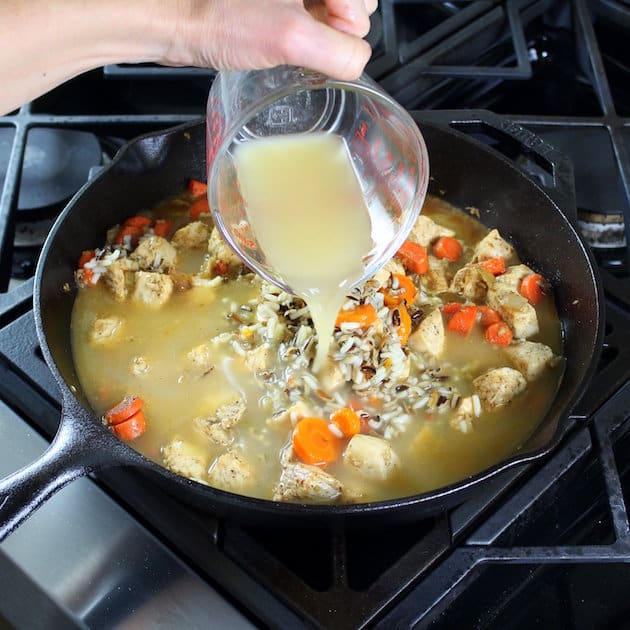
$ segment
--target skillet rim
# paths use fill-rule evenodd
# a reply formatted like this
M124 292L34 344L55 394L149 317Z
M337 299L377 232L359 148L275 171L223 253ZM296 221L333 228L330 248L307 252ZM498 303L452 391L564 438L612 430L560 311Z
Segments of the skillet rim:
M411 112L415 121L420 127L427 125L472 144L513 170L540 193L567 225L587 264L597 315L592 343L594 351L566 403L558 413L558 423L550 440L543 446L530 452L517 452L485 469L456 482L423 493L391 499L353 504L329 504L288 503L240 495L202 484L175 473L146 457L122 441L120 452L111 455L120 459L111 463L136 466L188 490L208 501L231 508L259 511L285 517L308 515L333 519L405 511L420 516L424 513L437 513L442 509L460 503L474 490L488 480L509 469L541 459L554 450L579 421L570 414L582 397L585 388L596 370L604 335L604 298L602 285L592 253L573 223L548 192L540 185L515 166L513 162L494 149L444 123L422 119L422 112ZM78 202L97 180L110 175L133 148L149 140L165 137L203 127L202 134L205 139L205 119L199 119L168 128L138 135L125 144L95 178L85 183L68 203L53 225L42 249L34 280L33 302L36 331L45 360L61 390L64 401L60 422L73 420L66 416L66 397L70 396L104 433L110 435L91 408L86 408L62 375L48 344L43 322L41 304L42 286L49 254L56 236ZM484 122L484 112L476 109L472 116L466 115L464 119ZM488 111L488 125L502 117ZM213 505L213 511L222 512ZM541 421L548 417L549 411Z

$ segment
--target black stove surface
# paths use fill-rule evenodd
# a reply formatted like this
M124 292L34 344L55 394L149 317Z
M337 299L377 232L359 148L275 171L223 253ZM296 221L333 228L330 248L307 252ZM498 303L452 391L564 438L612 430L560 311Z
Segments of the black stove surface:
M17 627L141 627L161 624L171 627L364 627L583 628L624 626L629 608L624 588L630 577L630 534L626 504L630 487L630 284L624 223L630 212L629 123L630 9L614 0L434 2L381 0L370 38L375 53L367 71L408 109L436 111L445 122L475 119L475 109L489 109L535 133L568 155L574 168L577 219L598 260L606 294L606 336L598 370L577 411L583 418L551 458L510 469L484 486L473 499L436 517L387 531L370 529L309 530L309 549L301 543L305 532L237 526L184 506L130 470L109 470L64 489L0 546L0 620ZM98 143L92 166L107 162L126 140L144 133L202 117L213 71L114 66L73 80L0 121L0 181L4 183L0 204L0 457L3 475L34 459L54 433L59 419L59 393L38 348L31 306L32 272L46 227L72 193L63 187L77 176L69 159L62 187L40 202L29 202L29 142L36 129L81 132L90 137L75 150ZM510 157L543 185L551 176L530 158L528 148L476 135Z

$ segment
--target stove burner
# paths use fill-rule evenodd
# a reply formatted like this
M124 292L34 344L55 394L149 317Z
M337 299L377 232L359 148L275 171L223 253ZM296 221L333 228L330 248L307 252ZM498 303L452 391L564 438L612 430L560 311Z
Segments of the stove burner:
M18 211L34 212L47 214L58 211L60 205L66 202L87 180L90 167L101 163L101 147L95 135L86 132L66 129L35 128L29 131L26 143L18 204ZM13 130L0 127L0 147L11 147ZM0 181L6 174L11 151L1 151L0 156Z

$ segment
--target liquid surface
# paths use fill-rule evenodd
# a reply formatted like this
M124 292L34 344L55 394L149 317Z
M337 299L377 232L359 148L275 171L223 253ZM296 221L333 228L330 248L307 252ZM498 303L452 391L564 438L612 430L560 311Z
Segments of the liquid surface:
M451 279L461 267L471 265L475 248L488 231L480 222L438 199L427 197L421 216L453 231L465 249L461 260L449 264L431 257L428 274L407 273L396 259L382 277L354 290L346 304L373 303L379 318L367 329L335 329L331 351L332 369L313 374L316 341L308 310L302 300L288 295L224 257L231 251L210 239L211 246L194 247L177 235L189 222L190 195L184 193L149 215L174 222L168 239L177 246L177 259L169 272L146 272L177 279L177 286L164 304L146 304L132 296L138 277L125 253L127 294L121 298L104 281L108 272L93 286L84 286L78 290L72 317L72 352L80 383L97 416L132 394L143 398L148 430L130 443L133 448L176 473L238 494L285 501L345 503L383 500L416 494L457 482L515 453L540 424L556 393L563 372L561 328L551 291L534 307L541 331L530 339L549 347L557 359L506 405L467 419L462 426L458 401L474 394L473 380L490 369L511 366L504 349L488 343L479 321L466 337L448 330L448 317L444 314L445 340L443 352L436 359L417 349L410 340L406 347L399 339L394 307L383 307L383 294L392 290L392 275L406 276L418 290L406 307L420 318L463 297L451 291L436 289L432 283L440 273ZM313 492L293 495L285 476L303 465L292 450L293 430L303 416L329 419L332 412L349 405L361 412L361 432L395 454L399 465L379 477L380 455L371 460L372 467L356 468L346 456L350 439L340 438L339 458L325 467L303 466L299 482ZM223 409L239 400L244 406L242 416L233 425ZM332 493L316 483L318 472L334 479ZM210 217L192 224L197 232L212 229ZM209 271L219 259L229 271L223 276ZM103 321L112 324L110 333L101 334Z
M304 299L311 311L318 339L318 346L314 369L319 371L328 355L336 316L349 289L363 274L363 259L373 247L370 217L345 141L339 136L324 134L282 136L243 143L236 151L235 158L241 192L246 202L249 221L267 260L297 295Z

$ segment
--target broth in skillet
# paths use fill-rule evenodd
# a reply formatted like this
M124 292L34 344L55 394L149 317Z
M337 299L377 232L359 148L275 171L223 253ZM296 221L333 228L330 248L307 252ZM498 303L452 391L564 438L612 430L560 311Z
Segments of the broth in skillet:
M513 454L540 423L557 390L563 372L561 329L550 289L543 278L519 261L517 251L494 230L489 231L474 218L436 198L428 198L416 225L399 254L368 282L351 292L339 313L327 362L319 373L311 370L317 347L311 317L302 299L286 294L248 271L220 238L208 214L203 185L191 181L190 190L110 231L100 249L84 254L77 275L79 287L72 318L72 352L81 384L96 413L139 452L181 475L231 492L281 501L340 503L380 500L421 493L465 478Z

